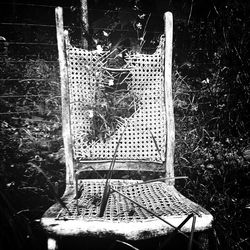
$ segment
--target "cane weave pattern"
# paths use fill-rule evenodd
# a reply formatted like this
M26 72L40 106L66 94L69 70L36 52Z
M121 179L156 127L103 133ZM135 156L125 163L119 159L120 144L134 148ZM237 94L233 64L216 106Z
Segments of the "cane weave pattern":
M103 217L98 217L101 199L103 192L105 180L81 180L80 186L83 186L83 191L78 201L78 209L77 211L76 200L72 199L66 202L71 214L71 216L63 207L58 214L57 219L68 220L74 219L91 220L102 220L115 222L128 221L140 222L156 218L150 213L136 204L116 193L110 194L105 212ZM182 216L184 217L192 213L196 214L198 216L209 213L205 209L194 203L182 195L172 186L167 185L162 182L156 182L137 185L132 185L141 182L134 180L111 180L111 186L142 206L160 216Z
M166 122L164 102L164 87L163 83L164 63L164 39L161 39L160 43L154 54L150 54L128 53L125 58L126 64L123 68L129 72L127 76L127 90L134 95L138 97L134 112L131 116L122 120L114 133L106 142L100 141L88 142L88 132L93 124L92 116L98 93L98 88L108 84L109 78L111 74L106 67L109 55L113 52L105 52L89 51L73 47L70 45L67 46L67 55L69 82L70 103L71 115L71 131L73 139L73 143L74 157L79 160L108 160L112 159L117 143L123 134L116 156L116 160L142 160L163 163L165 155L166 133Z

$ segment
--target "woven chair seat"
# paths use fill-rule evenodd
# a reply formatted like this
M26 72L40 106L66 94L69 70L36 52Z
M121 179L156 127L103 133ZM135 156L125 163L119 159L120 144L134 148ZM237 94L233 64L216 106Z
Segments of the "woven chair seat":
M179 193L174 187L159 181L148 183L144 183L138 180L111 180L111 187L137 203L136 204L125 198L116 192L112 192L109 197L106 209L103 217L98 217L102 195L105 184L105 180L99 179L94 179L90 180L81 180L79 185L83 190L78 201L74 198L74 189L69 187L63 199L68 208L70 213L64 208L60 204L56 204L48 210L42 219L43 226L48 232L59 235L79 235L105 237L111 237L115 234L120 238L124 239L135 240L149 238L156 236L165 235L175 229L188 215L192 214L196 215L196 231L203 230L211 226L212 216L205 209L191 201ZM190 220L183 226L182 231L187 232L191 230L191 226L192 220ZM169 225L153 215L151 211L169 223Z

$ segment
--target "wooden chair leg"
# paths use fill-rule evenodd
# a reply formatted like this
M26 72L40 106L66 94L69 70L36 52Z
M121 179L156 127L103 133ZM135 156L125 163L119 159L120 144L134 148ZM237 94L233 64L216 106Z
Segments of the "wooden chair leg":
M58 243L56 239L54 238L49 237L47 240L47 249L50 250L57 250L58 248Z

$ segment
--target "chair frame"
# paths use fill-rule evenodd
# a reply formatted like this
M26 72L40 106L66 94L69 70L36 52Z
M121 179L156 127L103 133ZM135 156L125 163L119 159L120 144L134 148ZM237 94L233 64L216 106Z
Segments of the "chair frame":
M60 72L62 111L62 130L64 147L66 170L66 188L63 200L72 199L78 192L78 176L76 172L77 164L73 155L73 145L71 131L69 86L68 65L67 58L66 47L69 42L67 34L63 26L63 13L61 7L55 8L57 32L58 56ZM172 92L172 53L173 31L173 20L172 13L168 12L164 14L164 25L165 44L169 44L164 48L164 93L166 116L166 149L164 166L165 178L166 192L175 192L174 183L175 183L174 168L175 131L175 126L173 105ZM178 227L183 221L183 217L175 218L171 218L167 221L162 217L154 214L156 219L162 223L159 228L154 220L150 221L143 225L135 226L136 230L141 233L135 234L131 228L131 224L126 225L124 223L122 227L127 227L120 233L126 239L133 240L144 239L166 234L171 231L176 230L182 232L188 232L193 226L191 220L183 225L181 231ZM52 235L72 235L76 236L82 234L82 222L75 220L71 222L65 221L60 222L56 221L58 228L54 230L55 221L52 217L57 217L54 213L61 204L56 204L46 211L41 221L44 228ZM142 162L130 162L116 161L116 169L121 170L126 169L135 169L139 166L143 168L144 164L146 170L155 171L154 164ZM213 220L212 216L204 209L205 218L196 221L199 232L210 228ZM84 161L82 171L90 166L99 166L98 170L108 169L110 165L110 161L100 161ZM97 236L102 235L102 231L105 232L107 224L104 223L93 235ZM56 249L57 245L50 236L48 243L48 249ZM112 232L119 231L119 225L113 226L109 224ZM138 185L133 181L128 181L127 184ZM146 235L145 232L146 229L153 232ZM85 230L92 230L87 225ZM72 195L72 188L76 187L74 192ZM180 195L181 199L188 200ZM168 223L168 227L164 226ZM94 224L89 224L93 227Z

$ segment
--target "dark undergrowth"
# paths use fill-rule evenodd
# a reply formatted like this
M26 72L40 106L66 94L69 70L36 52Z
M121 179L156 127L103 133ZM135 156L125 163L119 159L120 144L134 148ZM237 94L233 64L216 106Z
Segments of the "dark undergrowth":
M174 33L174 71L173 76L176 131L175 176L188 176L187 180L176 180L176 187L182 194L206 208L214 217L213 230L210 232L214 249L234 249L241 250L250 248L250 136L249 131L250 111L249 27L249 4L238 1L227 1L225 6L214 6L213 15L209 16L202 22L181 19L175 22ZM13 60L20 60L10 49L2 56L0 68L1 77L0 94L0 150L0 249L46 249L46 235L39 225L39 220L48 207L55 202L53 192L43 176L32 164L38 166L58 189L59 197L63 194L65 186L65 171L61 131L59 78L57 64L52 64L40 58L24 60L17 67ZM130 247L114 240L108 241L92 239L75 239L74 244L87 248L113 249L129 249ZM136 36L132 36L127 42L119 40L123 48L129 41L135 45L132 49L141 50L144 44L154 45L158 37L150 37L144 42ZM129 243L140 249L157 249L164 238L158 238L150 241ZM167 249L187 249L187 242L178 234L169 245ZM72 248L72 239L66 238L60 240L62 249ZM154 174L141 175L137 173L128 177L148 179L158 177ZM104 48L110 42L107 37L96 34ZM113 15L104 17L111 22L120 20ZM129 34L139 34L134 26ZM113 44L118 42L114 31ZM97 177L91 171L88 177ZM121 177L127 177L128 173L124 172ZM147 25L145 18L143 25ZM124 27L128 28L129 22ZM73 37L75 32L71 31Z

